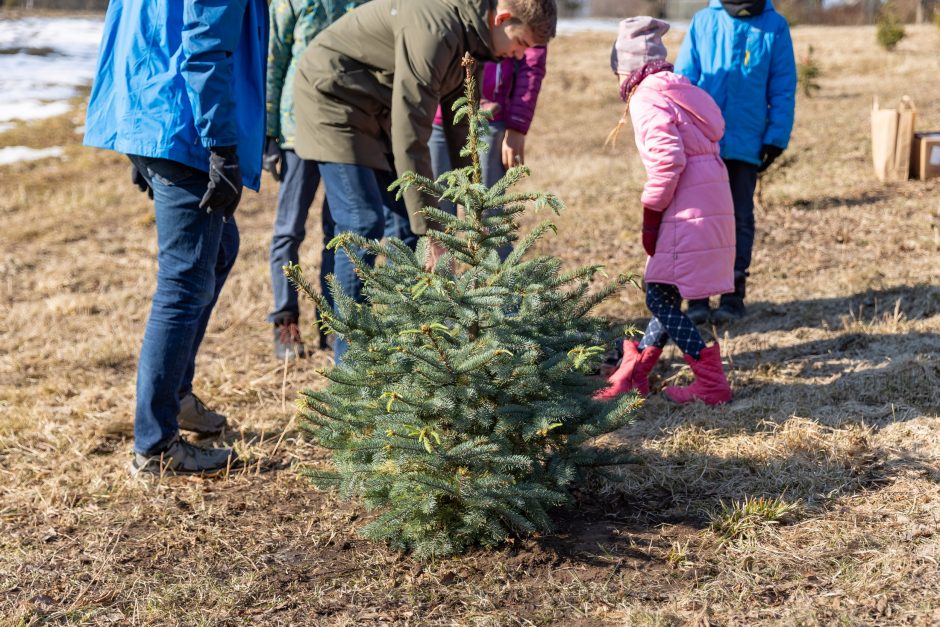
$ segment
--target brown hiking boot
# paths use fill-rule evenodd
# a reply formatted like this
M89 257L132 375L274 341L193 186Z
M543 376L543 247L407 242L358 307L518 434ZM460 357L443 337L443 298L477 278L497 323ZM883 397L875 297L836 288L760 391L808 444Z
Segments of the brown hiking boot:
M306 357L306 353L297 322L295 319L286 319L274 324L274 352L275 356L279 361L299 359Z
M211 410L194 394L191 392L180 399L180 411L177 418L179 429L194 432L202 436L214 435L219 433L228 426L226 416Z
M161 453L150 455L145 455L135 452L131 464L131 474L136 475L143 473L158 475L197 474L215 473L240 466L240 462L236 452L230 448L205 448L194 445L178 437Z

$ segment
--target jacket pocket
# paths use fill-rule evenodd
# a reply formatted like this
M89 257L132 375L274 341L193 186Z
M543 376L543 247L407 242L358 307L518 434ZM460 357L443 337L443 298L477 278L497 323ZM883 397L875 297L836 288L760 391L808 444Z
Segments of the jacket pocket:
M190 177L195 174L196 170L186 165L176 161L166 159L135 156L134 161L139 169L146 169L149 176L165 186L173 186Z

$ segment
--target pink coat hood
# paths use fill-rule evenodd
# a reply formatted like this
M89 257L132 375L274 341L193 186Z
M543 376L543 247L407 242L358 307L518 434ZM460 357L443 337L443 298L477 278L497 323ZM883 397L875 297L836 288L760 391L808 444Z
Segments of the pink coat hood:
M701 89L691 84L686 77L671 73L667 73L659 77L664 83L661 93L691 116L692 121L707 139L713 142L719 142L724 133L725 123L720 108L708 94Z
M695 299L733 291L733 266L735 250L734 213L726 167L720 157L718 143L724 132L724 121L719 108L706 92L690 83L685 77L669 72L661 72L644 78L630 98L630 111L637 146L647 173L647 179L641 199L644 207L663 212L655 253L647 262L645 281L676 285L684 299Z

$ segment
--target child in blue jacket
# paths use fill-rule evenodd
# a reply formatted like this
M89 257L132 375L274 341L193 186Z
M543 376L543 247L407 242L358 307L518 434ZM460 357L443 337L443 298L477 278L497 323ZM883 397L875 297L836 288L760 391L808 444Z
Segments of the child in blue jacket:
M720 107L726 123L725 135L720 142L720 153L727 166L735 211L736 233L735 292L722 295L718 309L710 312L708 299L689 301L688 315L696 324L707 321L730 322L742 318L745 313L744 301L755 233L754 196L758 174L764 171L787 148L793 124L797 81L796 66L788 24L785 18L775 11L772 0L710 0L709 6L694 15L675 62L675 71L688 77L692 83L708 92Z

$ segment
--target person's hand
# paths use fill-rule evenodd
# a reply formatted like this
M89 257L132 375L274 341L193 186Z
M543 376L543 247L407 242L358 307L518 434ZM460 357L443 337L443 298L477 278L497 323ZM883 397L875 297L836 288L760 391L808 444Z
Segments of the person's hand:
M262 163L262 169L268 171L276 182L280 182L283 178L283 167L284 162L283 155L283 151L276 137L268 136L266 139Z
M479 106L482 111L486 111L490 112L492 116L497 115L501 109L500 105L493 101L482 99Z
M132 164L131 167L131 182L142 192L146 192L148 196L151 200L155 197L152 188L147 180L136 166Z
M223 147L217 147L210 148L209 169L209 183L206 191L199 205L199 209L204 209L209 213L220 211L226 220L234 215L242 193L242 179L235 146Z
M431 237L429 237L429 242L426 261L425 270L428 272L432 272L438 261L447 251L447 250L442 244Z
M503 166L507 169L524 164L524 151L526 135L516 130L507 128L502 145L502 160Z
M643 248L649 256L653 256L655 252L659 229L662 219L662 212L644 207L642 234L642 240Z
M760 154L761 163L758 169L758 172L763 172L782 154L783 149L777 146L769 144L764 144L761 149Z

